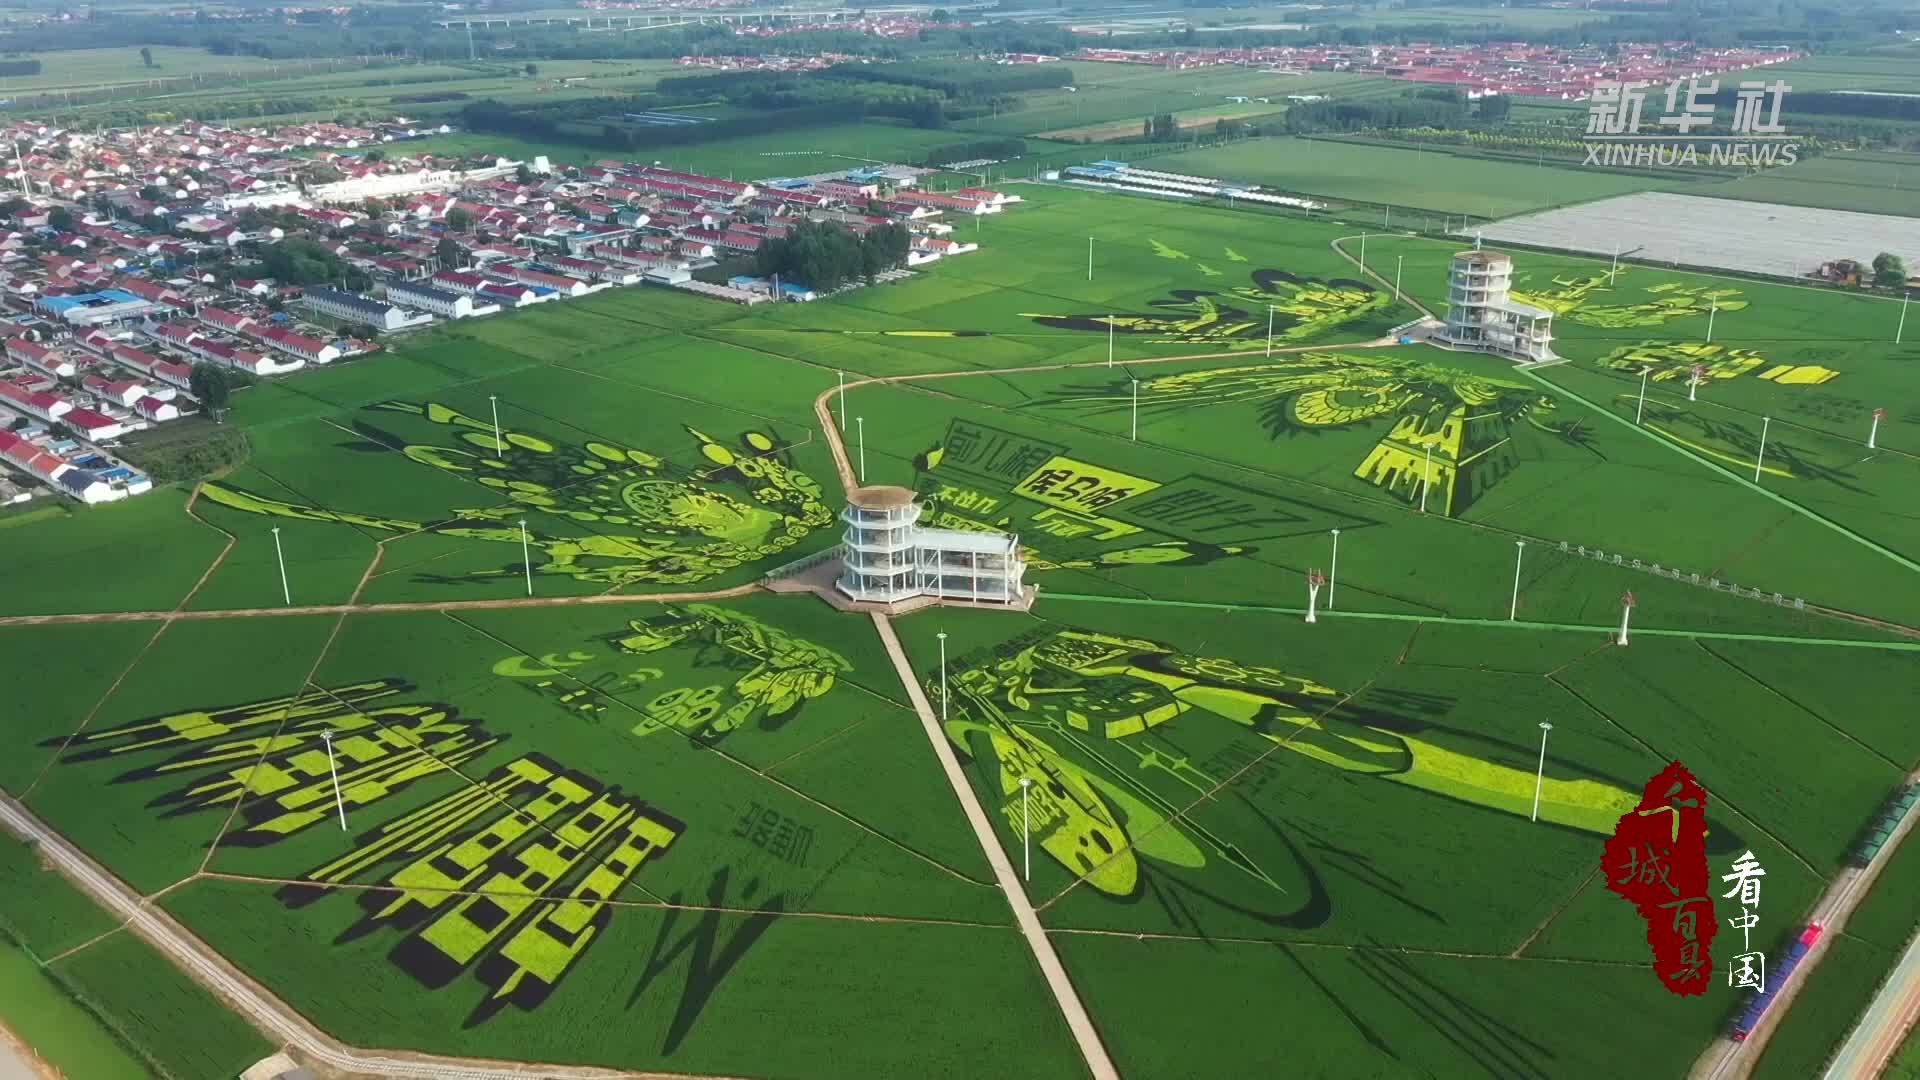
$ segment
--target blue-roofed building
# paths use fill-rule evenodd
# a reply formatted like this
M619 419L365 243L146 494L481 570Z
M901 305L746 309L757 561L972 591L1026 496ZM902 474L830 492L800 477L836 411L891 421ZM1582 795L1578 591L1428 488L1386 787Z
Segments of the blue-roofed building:
M142 318L162 312L165 308L122 289L106 289L91 293L42 297L34 303L35 310L50 317L74 326L87 327L124 320Z

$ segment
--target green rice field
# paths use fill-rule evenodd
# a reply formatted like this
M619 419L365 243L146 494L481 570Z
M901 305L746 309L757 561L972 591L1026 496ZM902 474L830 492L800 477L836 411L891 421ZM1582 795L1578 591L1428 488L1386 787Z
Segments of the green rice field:
M1562 363L1531 369L1392 337L1442 298L1451 244L1394 233L1362 241L1351 226L1018 183L1019 203L953 236L982 245L897 282L809 303L741 308L647 287L435 329L377 356L247 388L233 402L253 456L217 481L0 527L0 564L24 567L23 588L0 593L0 673L14 689L0 788L333 1037L361 1048L672 1073L814 1077L932 1075L1086 1076L1087 1066L941 761L949 754L1122 1076L1260 1076L1283 1058L1304 1075L1565 1077L1615 1071L1623 1022L1646 1075L1684 1076L1745 1000L1708 972L1700 997L1673 997L1650 968L1645 924L1609 890L1603 843L1661 768L1680 760L1705 789L1706 869L1716 880L1745 851L1767 868L1759 937L1771 943L1804 922L1886 797L1920 764L1913 714L1920 569L1912 511L1920 414L1899 404L1913 350L1890 342L1898 307L1867 297L1516 251L1516 289L1555 312ZM47 874L24 848L0 846L0 928L32 950L0 979L55 981L161 1075L228 1076L265 1051L254 1034L92 908L21 902ZM854 482L912 488L927 526L1018 534L1038 598L1028 613L949 606L891 617L899 667L870 615L752 586L840 541L838 438ZM1808 1075L1911 929L1906 848L1854 918L1818 980L1845 1009L1790 1020L1759 1065L1769 1075ZM1872 452L1860 423L1887 406Z

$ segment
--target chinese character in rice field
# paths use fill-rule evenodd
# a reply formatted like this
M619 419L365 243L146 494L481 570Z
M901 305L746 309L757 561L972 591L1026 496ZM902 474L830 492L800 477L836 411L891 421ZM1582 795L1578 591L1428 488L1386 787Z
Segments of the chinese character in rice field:
M213 502L245 512L307 520L335 522L392 534L423 532L498 543L517 560L523 536L518 521L528 520L527 545L541 553L533 572L608 584L699 582L788 549L832 520L818 483L797 469L771 436L758 431L743 433L736 448L688 427L699 462L673 462L648 451L591 440L570 446L533 432L506 429L496 443L492 425L443 404L387 401L368 408L408 427L405 436L358 422L361 433L421 464L470 479L499 495L494 505L454 509L442 520L405 520L287 501L219 482L206 484L202 493ZM505 566L430 581L461 582L520 576L523 567L517 561Z
M1110 897L1134 897L1149 864L1173 872L1224 869L1262 903L1298 903L1302 892L1282 884L1298 871L1257 859L1217 835L1183 809L1269 754L1292 755L1341 773L1378 779L1499 813L1526 816L1537 783L1531 761L1519 768L1459 749L1460 744L1389 708L1360 704L1336 689L1284 669L1183 651L1154 640L1054 627L956 658L948 672L951 713L944 730L958 751L973 758L1006 825L1018 836L1024 820L1034 844L1075 877ZM1543 783L1540 818L1567 827L1603 834L1633 801L1632 793L1602 779L1548 776ZM1252 734L1257 748L1194 758L1173 748L1172 728L1208 722L1238 725ZM1031 780L1026 810L1021 807L1021 779ZM927 675L929 693L938 693L940 674Z
M1686 997L1705 993L1712 964L1710 946L1719 926L1709 891L1705 841L1707 794L1681 762L1674 762L1648 782L1637 805L1619 816L1603 849L1602 870L1606 875L1606 888L1630 902L1644 921L1655 972L1669 992Z
M1647 370L1652 381L1684 383L1693 378L1702 385L1748 375L1783 386L1807 386L1828 383L1840 373L1822 366L1773 362L1754 350L1700 342L1650 340L1615 349L1599 360L1600 367L1636 374Z
M1144 336L1155 342L1199 345L1224 350L1248 350L1266 347L1270 325L1275 340L1304 341L1392 306L1392 296L1364 281L1352 279L1323 280L1275 270L1259 270L1250 275L1251 283L1225 291L1174 289L1169 297L1149 302L1152 313L1022 314L1040 325L1062 329Z

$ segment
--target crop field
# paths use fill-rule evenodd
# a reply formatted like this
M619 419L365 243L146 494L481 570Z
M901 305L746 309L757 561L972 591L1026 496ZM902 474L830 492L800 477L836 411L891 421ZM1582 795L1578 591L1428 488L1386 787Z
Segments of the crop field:
M1913 216L1920 214L1920 160L1909 154L1857 152L1832 153L1800 160L1792 165L1767 170L1702 190L1717 197L1878 214Z
M1290 192L1393 205L1438 214L1449 213L1491 218L1645 190L1661 184L1641 177L1543 164L1532 165L1454 155L1443 152L1286 137L1249 139L1227 145L1146 158L1138 163L1154 169L1253 183Z
M925 130L874 122L850 122L637 151L635 155L651 155L672 168L747 179L814 174L850 168L862 163L921 161L931 148L966 140L954 131ZM564 142L550 143L504 136L464 133L410 141L405 147L415 153L457 153L480 152L527 156L544 153L556 164L583 164L617 155L613 151Z
M313 62L294 60L275 61L244 55L216 56L205 49L170 46L152 46L153 67L144 67L138 48L82 49L33 53L27 58L40 60L43 68L38 75L0 77L0 95L68 90L75 91L191 75L248 75L271 78L290 71L313 70Z
M1705 998L1674 1002L1647 968L1645 926L1607 888L1600 843L1663 765L1682 760L1707 789L1711 873L1748 850L1768 869L1758 940L1777 941L1811 910L1887 794L1920 764L1912 630L1920 624L1920 546L1905 495L1919 483L1920 414L1897 404L1915 350L1890 343L1899 309L1884 299L1518 251L1520 295L1555 310L1563 363L1536 369L1387 339L1387 332L1441 301L1452 244L1393 233L1360 239L1338 224L1017 183L1023 202L953 235L983 245L898 282L809 303L742 308L641 288L420 333L387 354L248 388L233 403L254 447L246 465L197 487L0 528L0 555L30 569L0 616L133 611L136 619L0 624L0 672L15 689L0 788L329 1033L358 1047L716 1075L1085 1074L1067 1024L937 758L948 751L1124 1076L1255 1075L1283 1051L1315 1075L1600 1075L1618 1057L1617 1032L1579 1017L1631 1015L1648 1075L1683 1075L1738 1002L1709 972ZM839 540L838 437L856 481L913 488L930 526L1017 533L1039 598L1029 614L948 607L895 618L904 674L869 617L750 585ZM160 962L96 913L14 903L45 870L0 846L0 930L63 954L45 971L173 1076L227 1075L259 1048L239 1022L190 1042L197 1002L171 968L157 1000L110 973ZM1891 899L1849 929L1879 964L1908 929ZM1789 1039L1772 1068L1798 1072L1835 1036L1823 1023ZM1615 645L1624 592L1634 595L1631 647ZM1884 401L1890 410L1868 452L1861 422ZM74 553L130 572L74 574ZM1308 572L1331 574L1306 622Z
M948 634L949 736L1011 855L1032 852L1031 896L1098 1016L1124 1069L1142 1075L1246 1073L1271 1056L1271 1002L1281 992L1293 1019L1290 1051L1328 1074L1395 1074L1407 1059L1438 1075L1581 1075L1600 1072L1616 1048L1609 1032L1567 1023L1561 1002L1573 999L1645 1021L1636 1050L1651 1074L1678 1075L1720 1022L1716 1010L1675 1008L1632 961L1644 944L1634 919L1595 883L1595 846L1647 775L1674 757L1696 764L1718 807L1709 814L1714 865L1749 849L1770 868L1768 901L1784 923L1810 902L1860 820L1915 759L1853 758L1811 784L1796 769L1799 739L1819 739L1823 753L1851 754L1849 715L1770 712L1768 746L1741 758L1726 749L1758 742L1748 716L1735 710L1700 710L1671 725L1626 693L1670 693L1701 674L1704 642L1677 639L1621 650L1570 637L1551 671L1487 670L1503 642L1462 626L1428 648L1432 628L1346 622L1310 628L1293 615L1126 607L1055 596L1043 617L1011 627L993 614L952 612L901 626L928 694L938 694L937 630ZM1539 719L1554 723L1537 825L1528 823ZM1798 691L1797 677L1767 673L1751 699ZM1701 693L1737 692L1749 677L1722 666ZM1782 784L1809 802L1797 807L1771 797ZM1823 654L1850 672L1855 649ZM1036 781L1023 810L1020 778Z
M1237 67L1178 72L1150 66L1067 61L1075 76L1074 89L1031 91L1021 95L1025 107L1015 112L963 121L954 126L960 129L1010 135L1029 135L1128 120L1136 127L1147 117L1164 112L1178 113L1225 105L1226 96L1270 97L1283 110L1287 94L1326 94L1342 100L1359 99L1395 92L1402 84L1378 77L1329 72L1284 75Z

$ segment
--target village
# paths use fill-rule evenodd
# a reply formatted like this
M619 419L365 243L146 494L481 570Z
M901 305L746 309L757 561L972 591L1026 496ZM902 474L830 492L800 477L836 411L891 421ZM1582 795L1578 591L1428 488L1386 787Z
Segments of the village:
M192 384L195 365L213 365L251 379L282 376L378 351L378 336L644 284L675 288L742 305L817 298L809 283L736 274L695 277L731 257L751 256L804 220L833 223L857 235L897 221L911 230L908 267L975 250L943 217L997 213L1015 198L979 188L939 194L916 190L917 169L891 165L753 184L613 159L561 174L545 160L465 162L401 155L390 144L424 133L400 120L378 126L298 125L270 133L210 126L93 134L16 124L8 136L33 148L0 177L23 193L7 205L12 227L0 237L0 454L20 482L0 478L0 504L24 501L44 490L93 504L142 494L153 481L112 452L121 436L202 412ZM320 281L235 275L232 268L276 263L324 270Z

